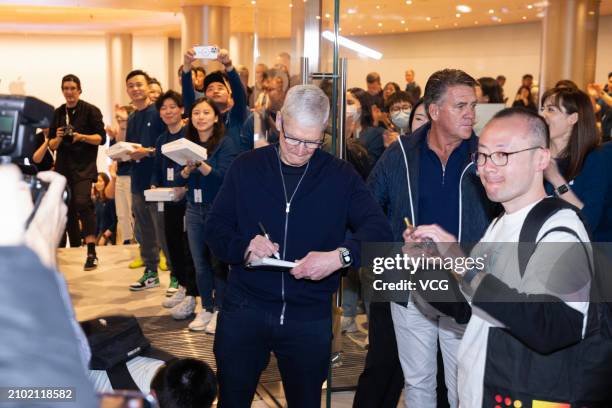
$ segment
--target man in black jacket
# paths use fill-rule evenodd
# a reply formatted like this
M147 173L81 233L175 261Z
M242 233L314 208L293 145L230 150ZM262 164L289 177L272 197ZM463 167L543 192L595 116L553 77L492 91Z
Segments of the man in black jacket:
M87 258L84 266L84 270L91 270L96 268L98 262L95 250L96 237L95 232L96 225L94 205L91 198L91 184L97 180L97 158L98 146L105 143L106 135L100 110L95 106L79 99L82 92L80 79L76 75L68 74L62 78L61 88L67 102L56 109L49 131L49 147L57 152L55 170L66 177L68 186L71 192L71 200L69 206L67 230L71 246L81 246L81 231L79 227L80 220L87 247Z
M320 149L329 114L329 100L319 88L311 85L292 87L275 122L280 131L279 144L267 146L241 155L230 168L209 214L205 231L207 243L216 255L231 266L224 304L219 316L214 348L217 363L220 389L219 407L250 407L260 374L268 363L271 351L276 354L288 404L291 408L320 406L321 386L327 376L331 347L331 299L339 284L339 270L350 265L359 266L362 242L388 242L391 238L391 232L382 212L362 180L349 163L337 159ZM297 262L297 266L278 271L270 267L250 269L243 265L274 257L275 253L283 261ZM345 236L347 227L353 232L349 239Z

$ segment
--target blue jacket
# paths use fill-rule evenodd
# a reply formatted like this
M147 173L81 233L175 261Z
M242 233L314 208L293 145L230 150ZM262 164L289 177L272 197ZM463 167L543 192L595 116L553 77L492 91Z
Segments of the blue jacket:
M394 242L403 242L402 234L406 227L403 220L407 216L414 225L419 225L418 200L420 189L425 187L419 185L420 157L422 144L427 142L427 136L430 129L430 123L422 127L410 136L402 136L399 140L388 147L370 174L367 184L386 214L392 230ZM459 233L457 238L459 242L475 244L483 235L492 219L499 213L500 207L488 200L486 193L478 176L473 162L467 161L461 176L459 189ZM476 150L478 141L477 136L473 135L470 139L470 153ZM406 154L407 168L402 149L402 145Z
M578 175L570 182L570 187L584 205L581 211L588 224L593 240L597 242L612 242L612 142L608 142L588 154ZM546 182L546 189L549 194L553 194L553 186Z
M385 129L378 127L368 127L363 129L359 136L358 141L366 148L373 164L378 161L385 150L383 136Z
M361 242L390 242L391 232L382 212L360 177L349 163L342 161L319 149L313 154L303 179L297 190L289 208L286 204L281 176L281 168L277 145L270 145L243 154L236 159L228 172L207 219L205 234L207 243L215 255L232 266L227 290L239 292L257 307L279 318L281 324L285 319L306 321L329 318L331 310L331 296L337 290L340 274L336 272L319 281L296 279L287 272L247 269L242 265L246 249L252 238L261 233L257 223L262 222L273 241L279 243L281 258L291 261L302 258L311 251L331 251L343 246L350 250L356 266L360 264ZM354 233L346 238L347 226Z
M236 69L233 69L226 73L234 102L234 106L228 111L221 115L221 120L223 120L225 127L225 136L234 139L235 144L240 148L240 152L250 150L249 147L253 142L242 136L242 127L247 118L249 111L246 93ZM197 94L193 87L192 77L190 72L182 74L183 101L186 108L185 113L190 117L191 109L197 96L205 96L198 92Z
M239 152L234 140L225 136L221 140L216 148L206 161L213 169L207 176L202 175L199 170L193 171L187 179L183 178L180 172L183 167L179 166L175 179L177 186L188 186L188 190L186 195L188 200L191 204L196 204L195 199L195 190L202 190L202 202L206 204L212 204L220 188L226 173L231 164L237 156Z
M179 171L183 168L175 162L164 155L162 153L161 149L163 145L185 137L186 127L182 127L180 131L175 134L171 134L168 130L164 131L158 138L155 147L156 149L155 153L153 170L151 174L151 179L150 184L159 187L175 187L177 178L180 177ZM169 169L172 169L173 180L168 180Z

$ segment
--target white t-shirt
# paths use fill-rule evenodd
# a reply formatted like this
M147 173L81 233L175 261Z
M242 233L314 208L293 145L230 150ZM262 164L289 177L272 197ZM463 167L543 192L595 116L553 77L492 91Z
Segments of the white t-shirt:
M556 244L545 246L540 244L527 266L524 277L519 274L517 249L516 244L498 244L492 245L486 243L518 243L521 229L529 211L537 204L537 202L511 214L505 214L496 222L491 224L480 242L473 250L471 256L475 257L487 252L488 259L486 272L494 275L508 285L524 293L546 293L556 295L545 283L546 279L541 279L542 275L554 273L554 260L559 257L559 253L551 255L550 251L560 249ZM473 307L472 314L458 351L458 387L460 407L467 408L481 407L483 399L483 384L487 351L489 328L494 327L504 327L501 323L477 307ZM576 232L583 242L589 242L588 234L578 216L571 210L561 210L552 216L543 226L538 235L538 240L546 232L558 226L564 226ZM574 247L578 241L575 236L562 232L552 232L542 239L541 243L565 243ZM573 301L567 296L560 296L568 305L584 314L583 327L583 336L586 325L588 302ZM590 288L588 284L573 294L574 298L584 300ZM542 253L548 249L549 253Z
M127 367L134 381L142 393L147 394L150 392L150 385L151 381L158 370L164 363L162 360L155 359L146 357L138 356L127 362ZM113 389L107 374L105 370L89 370L88 375L97 393L108 392L112 392Z

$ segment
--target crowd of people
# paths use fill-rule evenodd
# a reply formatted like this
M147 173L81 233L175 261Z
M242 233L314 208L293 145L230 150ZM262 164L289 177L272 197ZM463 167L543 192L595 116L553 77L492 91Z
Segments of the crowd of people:
M346 112L347 162L330 155L330 84L298 85L285 52L279 55L272 68L258 63L253 87L248 86L248 69L235 65L223 48L217 58L223 69L208 73L198 64L193 50L188 50L178 71L182 91L166 90L143 70L132 70L124 80L131 103L115 107L113 124L105 129L99 108L81 99L82 83L75 74L63 76L60 87L67 102L56 109L50 128L42 130L31 161L42 171L53 170L65 177L71 192L65 232L57 237L71 246L88 246L84 270L98 268L97 245L138 243L140 256L131 264L145 268L129 289L135 292L158 287L162 254L172 277L162 303L176 321L190 319L188 329L213 334L220 407L249 407L272 351L276 355L289 407L319 407L321 387L328 375L332 339L331 299L344 279L342 334L360 330L355 319L360 301L367 312L369 348L354 400L354 407L396 407L403 389L407 408L494 406L498 395L516 394L523 400L552 397L514 388L519 380L512 371L505 378L490 365L496 351L507 350L504 359L523 358L524 364L535 364L554 351L572 348L586 337L591 275L573 278L571 291L558 291L554 285L529 285L553 273L567 277L570 268L584 272L591 261L587 254L570 250L535 253L523 271L516 262L491 262L485 270L451 271L466 299L445 308L407 291L402 302L381 303L359 298L363 242L404 242L407 253L427 243L438 256L474 257L496 242L519 242L532 211L554 195L560 210L549 217L537 232L538 242L590 243L612 241L612 119L612 72L605 87L593 83L583 90L567 79L540 94L531 74L525 75L514 99L504 97L505 76L474 78L461 70L444 69L431 74L422 91L411 68L405 71L405 87L390 81L383 86L378 72L368 73L364 88L348 88ZM157 391L164 385L174 388L181 370L203 370L199 375L206 379L209 368L189 362L155 365L145 383L162 367L150 386L164 402L175 398L172 392ZM208 159L179 165L162 153L162 145L184 138L206 149ZM127 161L114 161L107 170L96 168L98 146L114 143L125 141L137 144ZM161 203L146 201L144 190L157 188L173 188L175 201ZM474 134L478 105L499 103L500 107ZM274 257L297 264L286 270L247 266ZM512 300L502 306L490 300L503 295ZM207 379L207 390L216 394L216 385ZM530 300L529 296L544 297L548 302Z

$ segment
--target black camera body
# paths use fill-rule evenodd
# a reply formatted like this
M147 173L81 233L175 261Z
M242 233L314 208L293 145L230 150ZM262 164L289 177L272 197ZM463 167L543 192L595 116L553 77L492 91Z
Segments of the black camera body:
M53 118L54 110L52 106L34 97L10 95L0 95L0 157L7 158L14 162L19 162L28 157L31 157L35 147L35 133L37 128L44 128L49 127Z
M35 135L36 129L49 127L54 115L54 110L52 106L34 97L10 95L0 95L0 164L13 162L19 165L24 173L24 181L29 185L33 200L35 204L41 200L48 188L48 184L31 175L24 163L24 159L31 157L36 145ZM63 197L66 203L69 199L69 193L66 189Z
M64 131L64 135L62 139L62 142L66 144L72 144L73 142L74 132L75 134L76 130L72 125L68 124L67 124L62 128Z

